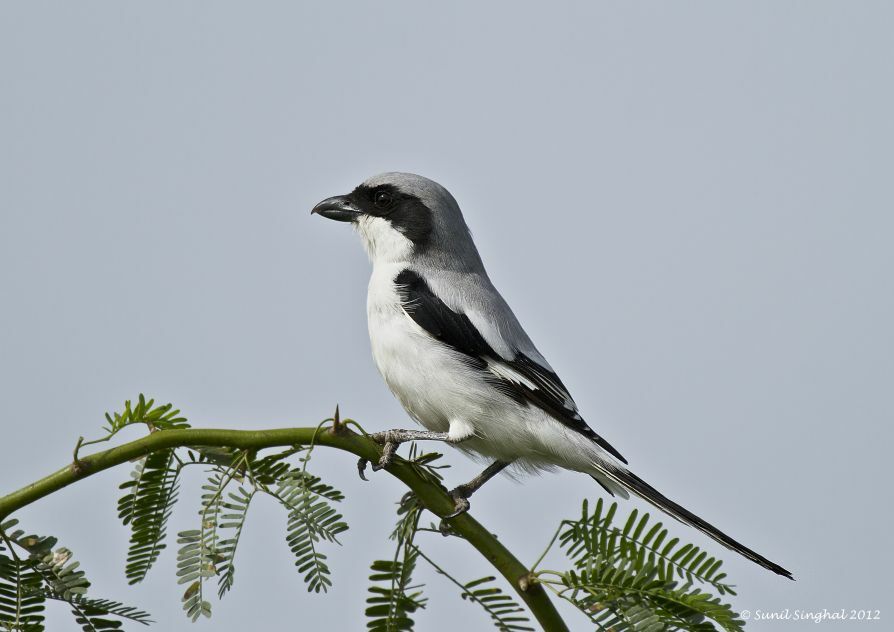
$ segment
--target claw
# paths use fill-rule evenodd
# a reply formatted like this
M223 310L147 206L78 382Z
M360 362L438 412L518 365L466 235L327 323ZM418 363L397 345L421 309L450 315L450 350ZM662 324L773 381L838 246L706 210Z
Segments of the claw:
M470 503L467 497L470 494L461 486L450 491L448 495L453 499L456 510L444 516L443 517L439 528L444 535L448 534L445 528L445 522L467 512L470 508Z
M368 464L368 460L364 458L360 458L357 464L358 474L361 479L365 481L369 481L365 475L365 470Z
M455 511L443 517L446 520L456 517L466 512L470 509L470 502L466 498L459 496L450 495L453 496L455 503Z
M391 464L392 459L387 459L383 456L377 463L372 464L371 468L374 472L379 471Z
M448 521L466 512L470 509L470 503L468 499L463 496L461 490L455 489L450 492L450 496L454 500L455 506L455 511L444 516L439 524L439 530L443 536L450 536L452 532Z

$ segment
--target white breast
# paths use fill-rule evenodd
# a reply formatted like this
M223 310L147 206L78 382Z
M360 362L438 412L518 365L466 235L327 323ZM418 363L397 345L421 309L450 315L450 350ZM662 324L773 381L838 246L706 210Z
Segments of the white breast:
M484 390L480 380L462 359L461 355L430 336L404 312L393 280L405 266L404 264L376 264L370 280L367 307L369 332L374 360L387 385L411 416L427 428L437 431L448 431L449 425L480 417L486 405L482 396L476 398L475 394Z

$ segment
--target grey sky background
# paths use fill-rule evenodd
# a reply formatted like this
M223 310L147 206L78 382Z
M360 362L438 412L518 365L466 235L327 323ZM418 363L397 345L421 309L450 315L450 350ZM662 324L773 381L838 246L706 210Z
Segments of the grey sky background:
M370 265L350 229L309 216L311 205L386 169L418 172L444 183L460 202L492 278L571 390L589 423L627 456L636 472L672 497L796 574L798 582L785 582L675 522L671 531L722 556L740 594L733 603L742 610L881 608L881 624L825 624L824 629L881 629L890 625L890 497L894 362L892 273L894 104L890 3L809 2L475 3L8 2L0 5L0 400L3 412L0 481L7 492L64 465L78 435L99 436L103 413L140 392L177 404L195 425L252 428L316 424L336 406L372 430L409 424L372 366L366 330L365 294ZM402 487L383 473L362 484L348 455L319 451L314 467L349 497L343 509L352 527L330 559L336 585L328 597L307 594L284 542L284 515L269 503L254 509L241 548L234 592L214 607L214 619L191 626L180 611L173 542L144 585L129 589L122 574L128 533L116 521L115 504L127 467L101 474L19 513L28 530L56 534L82 560L97 593L150 609L160 630L243 630L263 619L266 629L362 629L369 562L392 554L388 534ZM526 562L535 560L559 521L602 492L587 476L564 473L514 483L501 477L475 497L472 512ZM422 569L431 605L416 617L419 630L489 629L489 620L442 579ZM492 572L463 542L432 537L431 554L464 580ZM195 524L195 493L185 493L169 533ZM462 482L478 469L458 453L448 453L450 483ZM52 608L51 630L75 630L64 608ZM584 620L566 609L572 629L588 629Z

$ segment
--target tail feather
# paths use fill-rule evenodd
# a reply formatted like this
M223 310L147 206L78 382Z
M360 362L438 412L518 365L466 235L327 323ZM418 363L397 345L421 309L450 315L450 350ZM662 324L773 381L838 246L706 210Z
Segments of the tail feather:
M626 488L613 480L601 474L589 474L611 497L619 496L625 499L629 499L629 494Z
M691 525L721 544L765 568L775 573L790 579L794 579L789 571L738 542L698 516L666 497L640 478L628 470L617 467L603 467L599 468L601 475L628 489L645 500L656 506L683 523Z

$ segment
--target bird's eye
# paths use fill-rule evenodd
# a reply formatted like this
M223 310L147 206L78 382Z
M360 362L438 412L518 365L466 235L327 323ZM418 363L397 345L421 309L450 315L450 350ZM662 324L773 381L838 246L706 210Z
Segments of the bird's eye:
M392 205L393 199L392 195L386 191L380 191L375 194L374 199L374 204L376 208L383 209L387 208Z

